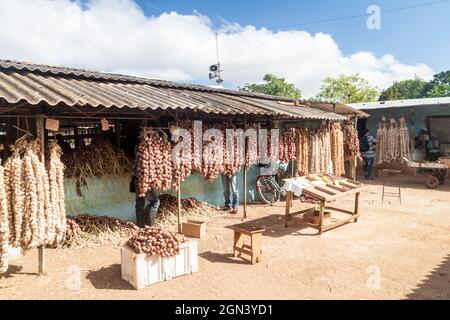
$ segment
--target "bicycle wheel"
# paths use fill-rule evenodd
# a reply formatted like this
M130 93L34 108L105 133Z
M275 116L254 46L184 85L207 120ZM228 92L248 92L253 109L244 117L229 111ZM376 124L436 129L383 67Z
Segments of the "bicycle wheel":
M264 177L260 177L257 181L257 187L258 193L261 199L266 203L273 206L274 205L280 201L280 190L278 186L274 180L270 177L268 177L262 176Z

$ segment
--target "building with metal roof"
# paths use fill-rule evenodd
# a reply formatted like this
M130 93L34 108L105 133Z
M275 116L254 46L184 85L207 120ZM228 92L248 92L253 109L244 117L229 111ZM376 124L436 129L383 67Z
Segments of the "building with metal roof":
M367 128L374 135L376 135L377 125L383 117L397 119L401 117L407 119L411 137L413 138L419 135L421 129L427 129L430 134L435 134L440 142L442 156L450 156L450 97L442 97L440 98L431 98L411 99L371 102L350 104L349 106L356 109L365 111L370 114L370 118L359 121L359 129ZM416 149L415 159L420 160L424 160L424 153L419 153Z
M337 121L346 119L346 115L341 115L331 110L342 110L349 107L334 103L320 102L321 106L329 104L328 111L319 106L319 102L307 102L238 90L233 90L144 78L86 70L35 64L8 60L0 60L0 107L13 106L43 106L66 115L81 111L99 115L103 113L126 113L159 112L179 110L182 114L191 111L208 114L265 116L309 120L330 120Z

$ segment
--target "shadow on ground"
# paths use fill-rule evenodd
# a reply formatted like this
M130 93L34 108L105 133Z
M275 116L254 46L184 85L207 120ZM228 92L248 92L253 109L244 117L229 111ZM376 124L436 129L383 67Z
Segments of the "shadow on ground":
M408 299L420 300L437 299L442 300L446 300L450 299L450 254L448 254L438 266L420 283L418 285L411 293L407 295Z
M86 277L92 284L96 289L123 290L134 290L134 288L127 282L121 278L121 264L114 264L110 266L102 268L98 270L93 271L89 271Z
M285 228L285 215L270 215L259 219L257 219L242 223L230 225L228 227L234 226L247 227L253 227L264 228L263 236L271 237L275 238L279 238L283 237L287 235L310 236L317 236L317 233L314 229L299 225L292 221L289 222L290 227ZM304 230L308 230L307 232L303 232Z
M234 255L230 253L217 253L209 251L208 252L204 252L199 254L199 256L210 262L215 263L221 263L240 264L251 264L250 261L242 258L234 258Z

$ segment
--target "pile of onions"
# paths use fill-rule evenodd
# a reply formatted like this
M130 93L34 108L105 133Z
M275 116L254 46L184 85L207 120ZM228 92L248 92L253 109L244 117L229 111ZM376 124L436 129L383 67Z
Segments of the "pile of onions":
M165 231L156 227L148 227L140 230L132 237L125 244L138 254L142 254L143 253L150 257L153 256L158 255L162 257L173 257L179 253L179 246L186 241L185 237L180 235L176 235L168 231Z

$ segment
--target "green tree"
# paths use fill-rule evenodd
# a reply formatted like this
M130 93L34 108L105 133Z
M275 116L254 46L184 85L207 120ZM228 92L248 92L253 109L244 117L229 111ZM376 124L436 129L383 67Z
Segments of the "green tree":
M336 78L329 77L323 80L322 85L316 98L326 100L338 100L344 103L348 103L369 102L376 101L380 94L378 89L369 85L367 80L360 77L359 74L355 74L348 76L342 74Z
M450 70L446 71L444 71L434 75L433 80L432 80L426 85L425 90L425 95L428 97L446 97L450 96Z
M261 84L246 84L242 90L253 92L266 94L276 96L280 96L293 99L300 99L302 95L301 91L292 84L286 82L285 78L281 78L276 76L272 74L266 74L263 79L265 83Z
M406 99L412 99L423 98L425 89L427 82L418 78L415 79L399 81L394 82L391 86L382 92L379 98L379 101L397 100Z

